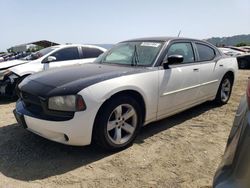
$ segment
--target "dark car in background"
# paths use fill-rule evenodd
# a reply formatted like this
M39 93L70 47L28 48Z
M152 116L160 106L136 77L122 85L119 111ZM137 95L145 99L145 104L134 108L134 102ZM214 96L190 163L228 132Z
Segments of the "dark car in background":
M250 53L246 54L238 56L237 57L238 65L239 69L250 69Z
M246 95L243 96L235 116L234 122L228 139L224 155L221 163L218 168L214 178L213 187L218 188L232 188L230 187L249 188L250 186L250 109L250 81L249 79Z

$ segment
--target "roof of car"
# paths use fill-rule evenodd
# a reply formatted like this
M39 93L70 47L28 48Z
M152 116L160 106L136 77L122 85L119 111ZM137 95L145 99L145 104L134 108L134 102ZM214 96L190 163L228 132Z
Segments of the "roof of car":
M98 48L105 51L106 49L97 45L92 45L78 44L59 44L61 45L52 46L52 48L57 48L72 47L80 46L85 47L89 47L92 48L90 47Z
M162 37L152 37L138 38L124 41L122 42L135 41L161 41L165 42L171 40L179 39L186 40L184 39L188 40L192 40L203 41L201 40L189 38L175 37L166 37L168 36L164 37L164 36Z

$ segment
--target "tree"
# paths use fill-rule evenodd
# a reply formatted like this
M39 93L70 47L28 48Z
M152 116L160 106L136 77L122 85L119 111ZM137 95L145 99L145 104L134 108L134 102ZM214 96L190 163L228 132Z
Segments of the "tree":
M241 43L236 44L237 47L246 46L249 44L244 42L239 42Z

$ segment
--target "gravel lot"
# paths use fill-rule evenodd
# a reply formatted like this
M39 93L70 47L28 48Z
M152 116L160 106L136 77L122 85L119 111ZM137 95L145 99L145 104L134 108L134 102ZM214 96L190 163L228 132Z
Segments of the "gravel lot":
M0 100L0 187L65 187L188 187L192 188L197 187L210 187L211 185L213 176L222 156L226 142L241 95L245 92L247 78L250 74L250 71L239 71L238 78L234 86L232 96L228 104L221 107L216 107L210 103L206 103L174 116L152 124L143 128L134 145L126 150L116 153L105 153L94 146L86 147L76 147L66 146L49 141L26 131L17 126L12 111L16 103L10 101Z

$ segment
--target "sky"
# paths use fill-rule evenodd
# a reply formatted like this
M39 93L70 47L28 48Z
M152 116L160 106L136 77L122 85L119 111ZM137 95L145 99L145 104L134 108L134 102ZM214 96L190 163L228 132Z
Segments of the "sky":
M4 51L11 46L45 39L60 43L110 44L129 39L141 37L160 36L177 36L180 29L182 37L190 37L200 39L205 39L211 37L231 36L241 34L250 34L250 0L150 0L88 0L0 0L0 51Z

